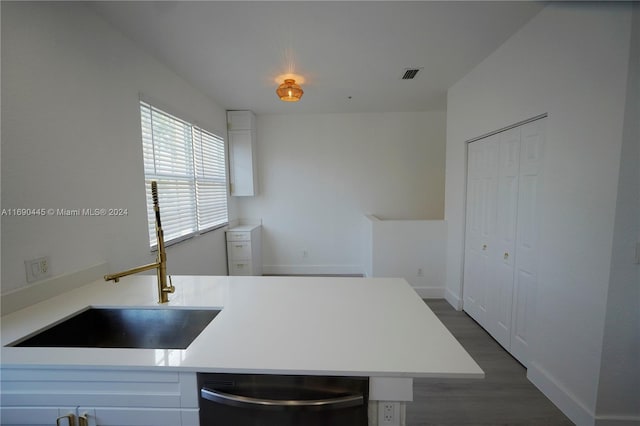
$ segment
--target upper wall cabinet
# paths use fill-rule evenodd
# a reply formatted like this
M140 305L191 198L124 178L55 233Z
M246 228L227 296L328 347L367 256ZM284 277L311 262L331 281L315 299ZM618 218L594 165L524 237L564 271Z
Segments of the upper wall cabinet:
M227 111L228 136L229 146L230 184L230 194L233 196L253 196L258 194L258 187L256 161L256 140L255 115L250 111Z

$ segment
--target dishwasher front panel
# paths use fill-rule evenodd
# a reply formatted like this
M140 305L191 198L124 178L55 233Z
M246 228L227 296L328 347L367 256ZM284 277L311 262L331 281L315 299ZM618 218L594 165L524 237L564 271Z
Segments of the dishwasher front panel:
M200 413L200 426L294 426L367 426L368 387L368 378L327 376L267 375L199 373L198 378Z

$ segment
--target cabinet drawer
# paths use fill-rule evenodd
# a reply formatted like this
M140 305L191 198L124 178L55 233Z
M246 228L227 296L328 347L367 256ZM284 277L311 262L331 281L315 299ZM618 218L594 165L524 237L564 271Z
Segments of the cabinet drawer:
M230 260L246 260L251 259L251 242L247 241L233 241L227 243L227 252Z
M250 241L250 239L251 233L247 231L248 232L242 231L230 231L226 232L226 237L227 241Z
M252 275L252 266L250 261L246 260L235 261L233 260L229 260L229 274L235 276Z

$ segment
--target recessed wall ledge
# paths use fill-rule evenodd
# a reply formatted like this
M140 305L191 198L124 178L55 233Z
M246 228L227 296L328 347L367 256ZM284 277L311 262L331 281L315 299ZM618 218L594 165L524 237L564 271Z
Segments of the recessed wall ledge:
M374 222L389 222L393 221L402 222L444 222L444 219L433 219L411 218L390 218L382 217L379 215L369 214L364 215L369 221Z

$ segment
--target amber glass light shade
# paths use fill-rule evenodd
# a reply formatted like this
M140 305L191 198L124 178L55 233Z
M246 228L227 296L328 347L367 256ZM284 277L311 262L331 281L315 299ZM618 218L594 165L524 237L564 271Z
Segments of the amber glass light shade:
M304 93L302 89L299 85L295 84L295 80L291 79L285 79L283 84L280 85L276 90L277 95L279 96L280 100L288 102L298 102Z

